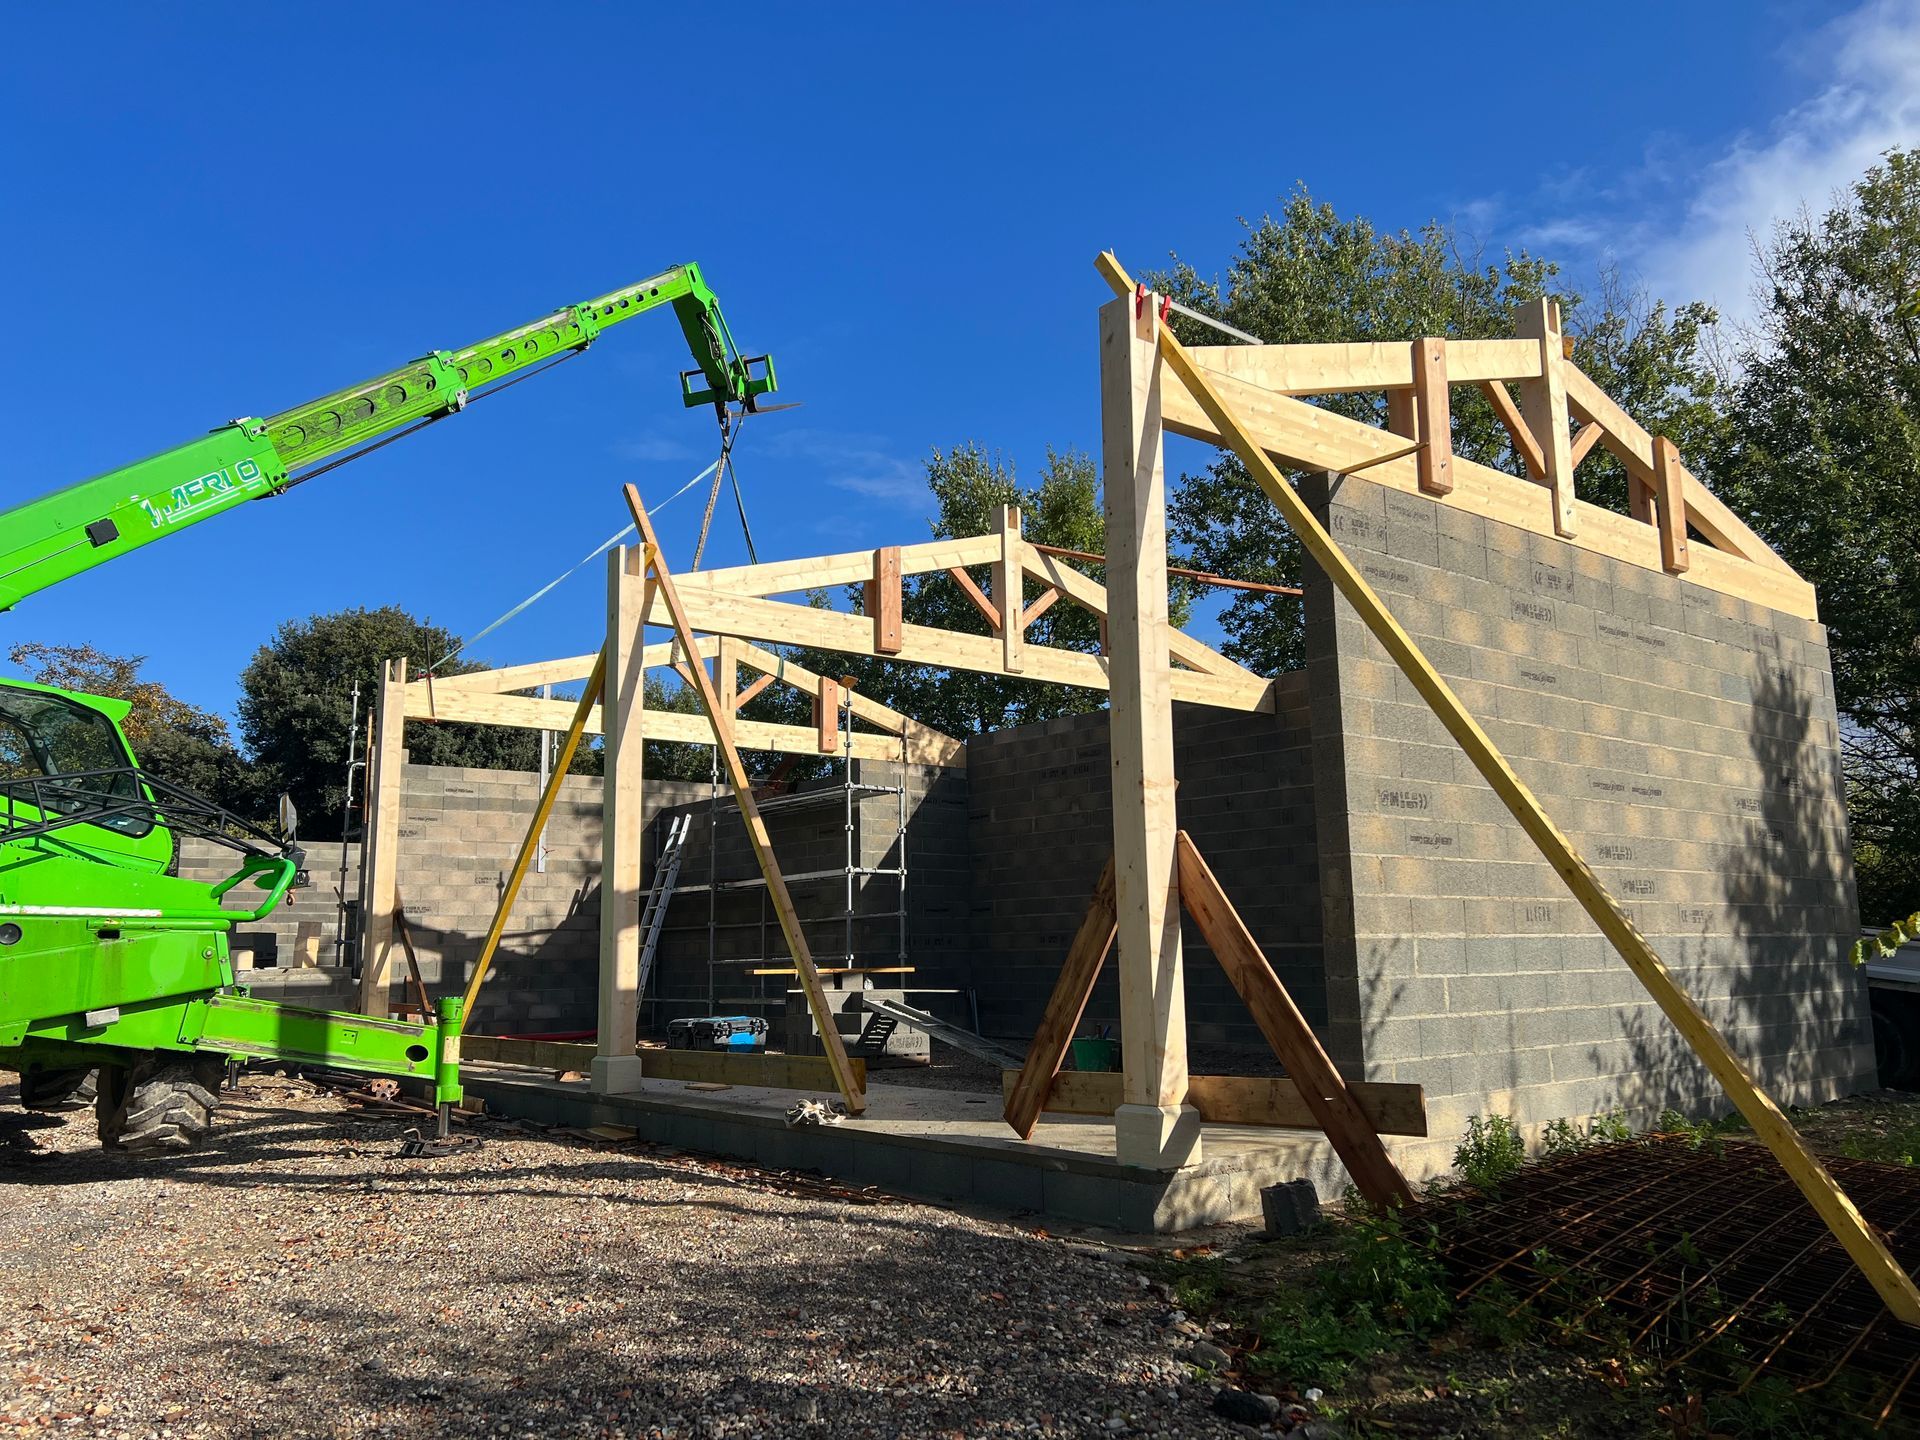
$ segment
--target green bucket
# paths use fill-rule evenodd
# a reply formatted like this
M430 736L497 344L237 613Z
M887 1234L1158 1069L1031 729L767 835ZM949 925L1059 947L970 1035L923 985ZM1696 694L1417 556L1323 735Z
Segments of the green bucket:
M1087 1037L1073 1040L1069 1047L1074 1070L1082 1072L1112 1072L1121 1068L1121 1046L1119 1041L1102 1037Z

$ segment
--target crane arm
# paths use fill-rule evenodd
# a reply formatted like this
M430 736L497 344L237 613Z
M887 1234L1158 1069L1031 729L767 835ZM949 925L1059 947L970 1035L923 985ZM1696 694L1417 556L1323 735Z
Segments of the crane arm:
M268 417L236 419L200 438L0 512L0 609L133 549L250 500L279 493L315 466L411 426L457 412L475 395L583 348L608 327L663 305L672 305L697 364L681 376L683 404L750 407L777 386L770 357L741 355L697 264L686 264L455 351L436 351L390 372Z

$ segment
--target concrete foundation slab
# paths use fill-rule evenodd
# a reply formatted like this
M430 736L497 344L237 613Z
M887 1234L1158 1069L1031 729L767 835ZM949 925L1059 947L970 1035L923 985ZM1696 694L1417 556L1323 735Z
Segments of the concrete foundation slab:
M1047 1116L1028 1143L1016 1138L1001 1119L999 1097L889 1085L871 1087L868 1114L837 1126L789 1128L784 1117L799 1095L791 1091L739 1086L720 1093L690 1091L682 1081L644 1080L626 1093L598 1094L588 1082L560 1082L506 1067L476 1065L462 1068L466 1090L499 1112L547 1124L628 1126L643 1140L778 1168L819 1171L841 1180L923 1197L1141 1233L1172 1233L1227 1221L1259 1219L1263 1187L1308 1178L1322 1196L1337 1196L1346 1178L1325 1139L1315 1133L1206 1125L1203 1163L1167 1172L1121 1163L1115 1157L1114 1124L1098 1117Z

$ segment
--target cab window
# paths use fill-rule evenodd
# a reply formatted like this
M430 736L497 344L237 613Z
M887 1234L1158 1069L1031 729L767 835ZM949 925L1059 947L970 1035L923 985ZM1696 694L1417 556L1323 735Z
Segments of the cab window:
M131 766L132 762L112 722L102 713L57 695L0 688L0 781L88 776L61 787L40 787L39 796L49 813L62 814L88 809L87 795L126 801L144 798ZM101 819L101 826L132 836L142 836L153 828L149 815L123 815ZM35 790L19 784L4 792L17 804L34 804ZM105 775L89 775L100 770L117 772Z

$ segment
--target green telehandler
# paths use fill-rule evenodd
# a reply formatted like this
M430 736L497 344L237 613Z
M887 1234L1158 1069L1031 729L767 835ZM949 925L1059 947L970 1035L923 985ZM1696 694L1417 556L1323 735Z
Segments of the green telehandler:
M92 1084L101 1142L130 1152L188 1149L208 1133L224 1068L231 1059L311 1064L428 1084L439 1107L442 1137L450 1107L460 1099L460 1000L446 998L422 1023L299 1008L250 997L236 981L228 950L231 927L264 918L283 900L302 866L291 807L284 803L277 828L258 827L138 766L122 730L127 701L0 679L0 1068L19 1072L21 1103L36 1110L71 1106ZM245 417L162 453L0 512L0 610L67 578L247 501L268 497L464 408L470 398L581 351L606 327L663 305L672 305L697 363L680 377L685 405L712 405L723 422L777 387L770 358L740 353L697 265L684 265L454 352L437 351L391 372L262 420ZM176 848L182 835L204 836L236 851L233 872L211 886L178 876Z

